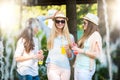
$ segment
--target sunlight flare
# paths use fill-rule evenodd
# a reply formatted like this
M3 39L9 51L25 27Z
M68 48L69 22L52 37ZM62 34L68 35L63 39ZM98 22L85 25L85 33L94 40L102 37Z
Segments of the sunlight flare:
M6 31L6 33L8 29L9 31L12 30L17 22L15 21L19 21L17 19L17 15L19 14L15 13L18 11L16 5L13 3L6 3L8 2L1 4L0 7L0 23L2 30Z

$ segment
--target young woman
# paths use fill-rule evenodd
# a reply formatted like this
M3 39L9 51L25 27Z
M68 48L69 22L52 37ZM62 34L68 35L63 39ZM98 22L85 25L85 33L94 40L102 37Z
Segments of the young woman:
M38 73L38 61L39 59L43 59L44 58L43 53L43 51L38 49L38 45L39 45L37 40L38 39L33 36L38 32L38 30L39 24L36 19L32 18L29 18L27 22L25 28L21 34L19 38L17 43L17 47L15 52L14 57L17 62L17 68L18 76L19 80L40 80Z
M58 11L59 12L55 13L53 20L54 23L52 28L51 30L50 37L49 35L47 46L49 51L46 62L47 64L47 72L48 80L70 80L70 72L71 72L70 70L69 57L71 57L72 54L70 49L70 45L73 40L74 42L74 37L69 33L68 29L67 20L68 20L66 16L62 13L64 12Z
M76 58L74 66L74 79L77 80L92 80L92 76L93 76L95 72L96 62L95 64L95 60L99 55L100 57L100 55L102 51L102 40L99 32L98 31L98 17L93 14L89 13L83 18L84 20L83 19L84 23L83 26L84 30L84 34L83 35L78 42L78 47L76 46L72 48L72 50L77 51L78 51L79 54L76 55Z

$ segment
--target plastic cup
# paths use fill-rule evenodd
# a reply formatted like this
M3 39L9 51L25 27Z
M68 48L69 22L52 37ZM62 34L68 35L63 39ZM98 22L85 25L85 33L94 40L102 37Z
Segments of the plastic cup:
M78 53L78 51L73 51L76 56Z
M43 63L43 60L39 60L38 63L40 65L44 64Z
M78 46L77 45L74 41L72 44L72 47ZM78 53L78 51L73 50L73 52L76 56Z
M63 45L61 48L61 53L64 54L66 53L65 47Z

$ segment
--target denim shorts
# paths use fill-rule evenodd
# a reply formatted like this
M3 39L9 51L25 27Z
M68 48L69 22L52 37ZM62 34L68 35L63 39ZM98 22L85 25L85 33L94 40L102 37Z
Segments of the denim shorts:
M20 75L18 72L18 76L19 80L40 80L40 78L37 74L37 76L27 75Z

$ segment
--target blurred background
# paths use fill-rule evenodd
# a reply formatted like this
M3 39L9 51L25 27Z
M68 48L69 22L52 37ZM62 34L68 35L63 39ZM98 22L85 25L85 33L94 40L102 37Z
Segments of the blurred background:
M120 23L120 8L119 10L120 4L120 0L0 0L0 80L17 80L16 67L16 63L13 58L16 46L17 38L21 31L24 27L24 24L27 19L31 17L36 17L42 15L50 15L56 10L62 10L66 15L69 19L68 23L69 27L69 30L75 37L76 42L83 34L82 21L82 17L88 13L89 12L96 14L99 18L100 19L99 23L99 27L101 35L103 39L103 54L102 58L103 62L101 64L98 60L96 63L97 63L97 67L96 72L93 78L93 80L120 80L119 78L120 74ZM48 52L46 46L46 40L45 33L41 30L40 30L37 36L38 37L40 42L40 47L44 50L45 60L43 61L45 61L47 56ZM39 72L41 79L42 80L47 80L46 69L45 62L44 62L44 64L39 66ZM48 19L45 23L50 27L51 23ZM72 72L71 79L72 80L73 80L73 74Z

